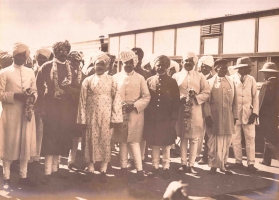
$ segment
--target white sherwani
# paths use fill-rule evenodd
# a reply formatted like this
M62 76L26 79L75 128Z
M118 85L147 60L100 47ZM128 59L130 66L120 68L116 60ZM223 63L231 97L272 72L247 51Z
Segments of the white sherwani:
M230 76L236 86L237 95L238 99L238 114L239 118L235 126L235 134L233 134L232 141L234 153L236 159L236 163L242 163L242 156L241 133L241 127L243 130L245 135L247 159L248 164L254 164L255 160L255 124L248 124L248 121L251 114L254 113L258 115L259 109L259 102L258 98L257 87L255 79L251 75L246 75L243 84L240 80L241 75L237 73Z
M35 119L34 112L30 123L24 115L24 107L23 103L19 101L14 99L14 93L23 93L26 89L31 88L31 90L36 91L36 86L35 75L32 69L22 66L12 65L0 71L0 99L2 103L3 109L0 120L0 158L4 160L29 160L31 156L36 156L36 132Z

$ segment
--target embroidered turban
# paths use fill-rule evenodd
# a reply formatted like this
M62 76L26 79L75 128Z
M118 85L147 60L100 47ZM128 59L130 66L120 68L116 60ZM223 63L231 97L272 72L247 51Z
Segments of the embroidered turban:
M94 52L92 57L90 59L89 66L92 65L94 66L97 60L98 61L103 61L105 63L106 67L108 67L110 63L110 57L104 52L99 50Z
M42 55L44 56L49 60L50 57L52 52L48 49L46 48L42 48L36 51L36 59L40 53Z
M213 56L203 56L199 59L198 63L198 67L201 67L202 64L209 65L207 66L213 67L214 63L214 61Z
M125 50L125 51L120 52L120 58L122 62L123 63L124 63L132 59L133 59L133 63L135 67L136 66L138 62L138 57L133 51L129 50Z
M13 61L12 56L6 52L0 51L0 68L5 68L11 65L12 65Z
M160 61L163 63L167 70L170 66L170 62L171 62L169 58L168 57L164 55L159 55L161 56L157 56L154 60L154 64L153 68L154 68L157 62Z
M13 53L13 57L18 54L24 52L26 52L26 57L29 57L30 53L29 48L28 46L22 43L16 43L14 44Z
M52 46L55 57L59 51L63 48L67 48L66 49L69 53L71 49L71 45L70 44L66 39L65 42L57 42Z
M78 61L82 61L82 55L77 51L73 51L69 53L71 54L67 55L69 56L67 57Z
M184 61L189 58L193 58L194 64L196 65L198 61L198 58L196 54L192 52L187 52L183 57L183 61Z
M138 56L138 60L142 60L144 56L144 53L142 49L140 48L138 48L136 47L131 50Z

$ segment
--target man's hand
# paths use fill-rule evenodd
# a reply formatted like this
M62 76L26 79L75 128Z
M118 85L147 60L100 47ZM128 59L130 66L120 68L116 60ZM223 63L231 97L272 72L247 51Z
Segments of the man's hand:
M126 112L129 113L130 113L134 110L136 110L135 106L133 105L135 104L130 104L126 105Z
M205 118L206 125L211 128L213 124L213 120L212 120L211 116L209 116Z
M185 104L186 102L186 97L182 97L180 100L180 104Z
M253 124L258 116L257 114L253 113L252 113L249 118L248 120L248 124Z
M28 96L22 93L14 93L14 99L15 99L24 103L26 102L27 97Z

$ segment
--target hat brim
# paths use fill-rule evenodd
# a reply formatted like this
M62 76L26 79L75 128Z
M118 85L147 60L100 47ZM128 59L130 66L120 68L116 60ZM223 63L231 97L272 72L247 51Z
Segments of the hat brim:
M249 67L249 65L247 64L237 64L239 65L235 65L234 68L234 69L238 69L244 67Z
M272 72L279 73L279 70L269 69L263 69L258 71L263 72Z

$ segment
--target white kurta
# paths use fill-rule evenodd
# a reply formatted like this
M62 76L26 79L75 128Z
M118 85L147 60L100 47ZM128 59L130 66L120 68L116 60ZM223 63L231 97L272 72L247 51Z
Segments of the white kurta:
M0 120L0 158L8 160L15 160L19 159L24 160L29 160L31 156L36 156L36 132L35 119L34 112L30 123L24 115L24 104L19 101L14 99L14 93L23 93L26 89L31 88L31 90L36 91L36 86L35 75L32 69L22 66L13 65L0 71L0 99L2 103L3 109Z
M150 95L148 87L144 77L137 73L133 71L129 76L124 72L120 72L114 75L114 79L116 80L119 90L119 92L123 101L128 104L134 104L137 111L132 111L128 116L129 120L128 121L128 135L127 140L122 142L141 142L142 138L143 129L144 123L144 110L147 106L150 100Z
M176 129L178 136L182 137L191 138L196 138L201 137L204 131L204 126L202 110L202 104L206 101L207 101L210 95L210 89L208 84L204 75L193 70L189 72L188 72L184 69L182 69L182 71L174 74L173 77L176 80L179 87L180 94L181 98L182 96L186 97L188 93L187 89L189 88L193 88L197 94L196 97L198 103L197 105L194 101L193 104L192 108L191 125L191 129L190 133L185 133L184 110L184 105L180 105L179 114L176 126Z

